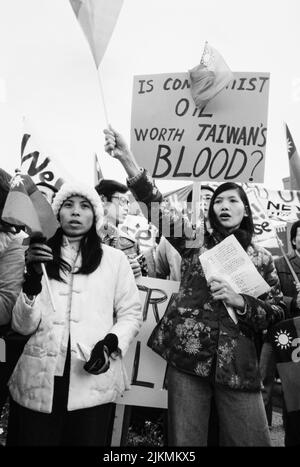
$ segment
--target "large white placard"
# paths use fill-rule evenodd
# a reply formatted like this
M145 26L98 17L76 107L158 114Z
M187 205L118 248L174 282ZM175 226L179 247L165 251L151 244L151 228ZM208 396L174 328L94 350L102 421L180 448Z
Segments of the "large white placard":
M263 182L264 178L265 153L267 137L267 125L269 82L269 73L235 72L233 81L215 97L202 109L196 108L191 94L188 73L177 73L134 76L131 129L131 147L140 165L147 168L154 178L199 181L203 180L250 182Z

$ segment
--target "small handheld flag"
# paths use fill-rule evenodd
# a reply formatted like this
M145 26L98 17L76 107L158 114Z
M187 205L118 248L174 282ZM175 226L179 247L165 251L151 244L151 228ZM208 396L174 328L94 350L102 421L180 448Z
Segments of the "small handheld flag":
M200 64L195 67L191 70L189 70L189 74L191 83L191 93L196 106L199 108L203 107L223 89L233 78L233 74L221 55L220 53L206 42L201 59Z
M25 226L30 236L42 236L48 239L52 237L56 231L59 225L50 205L47 201L43 194L39 191L29 175L25 174L17 173L11 181L10 188L2 213L2 219L9 224L17 226Z
M289 161L290 179L289 181L291 190L300 190L300 158L298 153L294 142L288 127L286 123L285 125L288 154Z
M94 184L95 186L98 185L99 182L104 179L104 177L102 172L97 154L95 152L94 167Z

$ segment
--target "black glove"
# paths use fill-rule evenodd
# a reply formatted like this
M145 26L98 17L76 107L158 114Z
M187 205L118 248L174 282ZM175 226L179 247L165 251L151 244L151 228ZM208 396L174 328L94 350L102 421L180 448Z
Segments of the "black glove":
M97 342L94 347L91 353L90 359L84 364L84 369L88 372L92 374L97 375L103 373L107 371L110 365L109 356L118 349L118 338L115 334L109 333L104 339Z
M31 237L28 250L25 252L25 256L26 272L24 276L23 291L26 295L37 295L41 292L42 286L41 287L42 273L37 272L34 267L34 263L32 260L32 255L31 251L35 244L46 244L46 239L43 237Z
M25 280L22 287L23 287L23 292L28 296L37 295L41 292L42 288L41 282L42 278L42 274L39 274L33 271L29 273L27 272L24 276Z

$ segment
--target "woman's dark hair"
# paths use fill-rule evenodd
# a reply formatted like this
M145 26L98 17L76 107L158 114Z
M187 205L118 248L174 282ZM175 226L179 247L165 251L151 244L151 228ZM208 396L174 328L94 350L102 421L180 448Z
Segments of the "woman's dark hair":
M89 274L95 271L98 267L101 261L103 251L102 248L100 239L96 231L95 222L86 235L81 239L79 248L82 256L82 263L80 268L75 274ZM60 275L60 271L65 272L71 272L71 266L61 258L61 251L63 232L61 228L59 228L51 239L46 243L52 248L53 256L53 261L47 265L47 270L49 277L57 280L58 281L64 281Z
M251 243L254 232L254 226L251 208L248 198L243 188L239 185L233 182L227 182L218 186L215 191L211 199L208 213L208 217L210 222L211 227L215 233L219 234L223 238L227 237L229 233L227 229L221 225L213 209L216 198L222 193L229 190L236 190L238 193L244 205L247 216L244 216L240 225L239 228L232 232L245 250Z
M293 249L296 249L296 246L293 241L294 241L297 234L297 229L300 228L300 220L299 220L292 224L292 225L290 233L290 238L291 244Z

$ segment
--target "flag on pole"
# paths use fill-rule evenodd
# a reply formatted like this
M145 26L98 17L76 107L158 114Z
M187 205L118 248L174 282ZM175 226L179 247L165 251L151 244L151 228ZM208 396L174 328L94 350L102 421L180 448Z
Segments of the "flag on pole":
M97 69L103 57L114 29L124 0L70 0L71 5L89 44Z
M5 204L3 209L2 216L3 221L15 226L26 226L29 236L41 236L47 239L51 238L55 233L59 225L50 205L47 201L43 194L39 191L29 175L25 174L17 173L13 178L10 185L10 190L7 196Z
M104 179L104 178L100 165L97 154L95 152L94 165L94 184L95 186L98 185L99 182Z
M287 124L285 124L286 130L286 135L288 154L289 159L290 181L290 189L293 190L300 190L300 158L295 145Z
M225 87L226 87L233 78L233 74L220 53L206 42L204 48L200 63L200 64L189 71L191 86L191 93L196 106L199 108L203 107Z
M300 411L300 317L295 318L282 321L273 326L271 332L271 342L275 353L277 368L282 384L284 397L288 413L289 412Z

